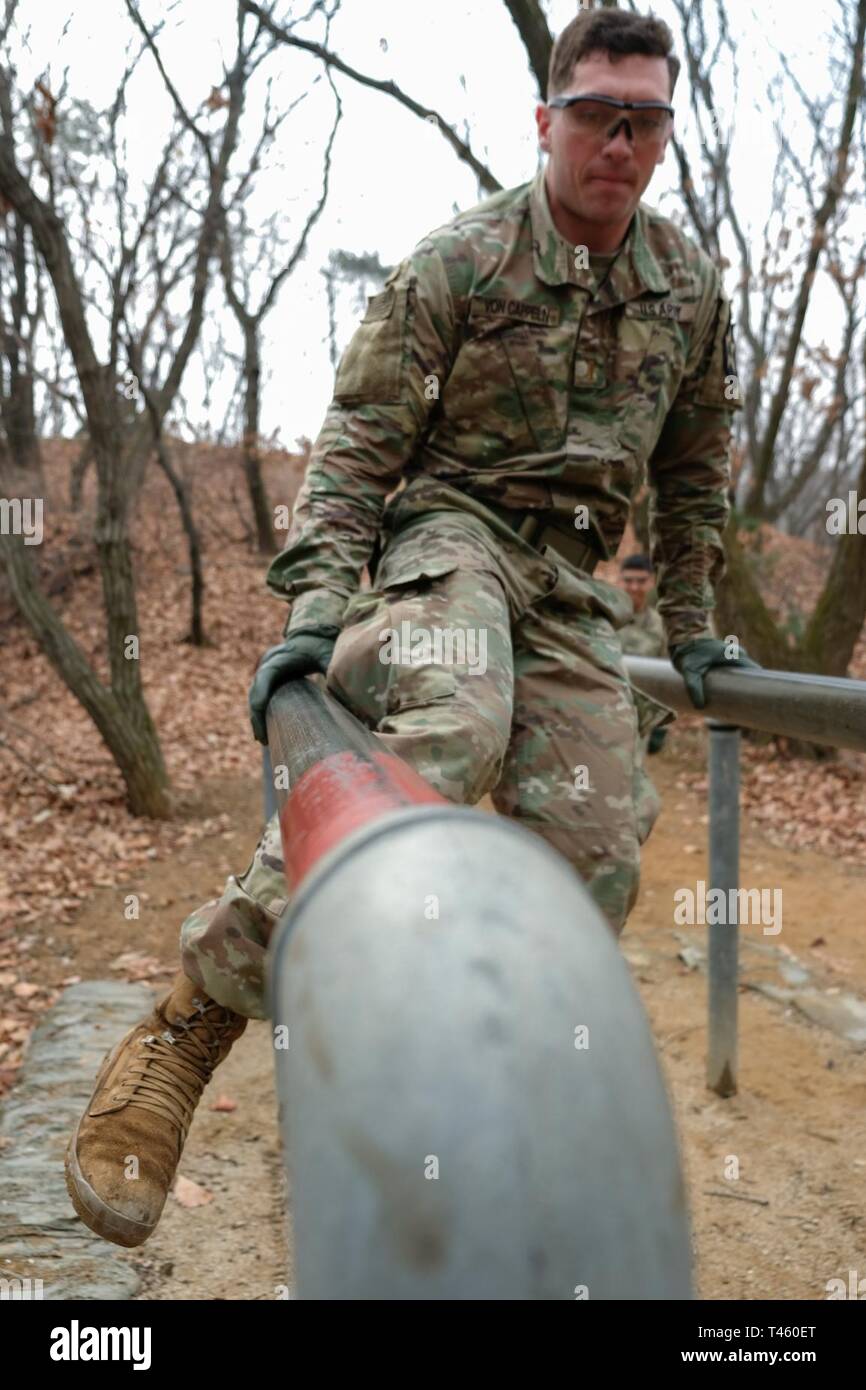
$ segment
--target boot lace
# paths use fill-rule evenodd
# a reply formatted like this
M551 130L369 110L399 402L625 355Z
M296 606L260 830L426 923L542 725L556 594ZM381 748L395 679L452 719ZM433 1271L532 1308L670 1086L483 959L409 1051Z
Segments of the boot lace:
M172 1024L160 1034L150 1034L143 1037L140 1053L131 1062L120 1091L131 1106L147 1110L173 1123L185 1137L196 1106L218 1060L224 1034L232 1016L223 1007L212 1001L207 1004L195 997L196 1015L191 1019Z

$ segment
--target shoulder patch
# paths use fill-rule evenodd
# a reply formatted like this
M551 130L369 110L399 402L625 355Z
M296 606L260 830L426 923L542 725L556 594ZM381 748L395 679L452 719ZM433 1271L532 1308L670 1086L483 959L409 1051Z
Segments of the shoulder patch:
M393 285L368 299L367 311L346 348L338 364L332 399L341 404L391 404L403 401L405 346L407 337L408 293L415 283L412 279L399 287Z
M366 323L385 319L389 317L393 310L396 296L394 288L392 287L368 298L367 309L362 322Z

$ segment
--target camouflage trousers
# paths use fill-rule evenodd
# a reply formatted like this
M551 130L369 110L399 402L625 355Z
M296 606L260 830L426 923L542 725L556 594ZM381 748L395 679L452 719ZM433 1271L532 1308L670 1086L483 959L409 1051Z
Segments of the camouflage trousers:
M636 710L615 630L632 614L630 600L612 586L573 568L552 549L534 550L478 504L437 484L437 509L430 509L430 487L417 499L409 486L400 499L371 589L350 599L325 682L327 689L443 795L454 803L474 804L489 792L497 810L539 834L576 868L613 930L619 933L637 896L640 849L659 811L659 799L643 768ZM265 963L270 934L287 900L277 817L268 823L246 873L229 879L222 897L193 912L181 927L183 970L218 1002L250 1018L266 1018Z
M650 734L656 729L666 726L675 718L674 712L632 687L632 695L635 702L640 740L640 758L644 782L654 792L654 787L646 769L646 760L649 755ZM643 793L649 795L648 790Z

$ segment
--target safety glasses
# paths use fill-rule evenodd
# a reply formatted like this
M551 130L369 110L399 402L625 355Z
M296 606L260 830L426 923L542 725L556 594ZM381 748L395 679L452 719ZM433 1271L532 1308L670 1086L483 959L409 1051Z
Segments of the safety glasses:
M580 95L576 96L554 96L548 101L547 106L568 110L570 121L582 135L606 141L615 137L621 126L625 125L628 137L633 143L647 145L660 144L669 133L675 110L668 104L656 102L627 102L606 96ZM616 117L615 112L633 112L630 117Z

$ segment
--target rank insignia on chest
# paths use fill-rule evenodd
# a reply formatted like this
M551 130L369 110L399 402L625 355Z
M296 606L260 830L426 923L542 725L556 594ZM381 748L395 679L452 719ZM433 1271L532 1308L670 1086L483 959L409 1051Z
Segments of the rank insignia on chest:
M573 385L577 388L583 390L597 390L606 385L606 374L602 362L578 355L574 362Z

